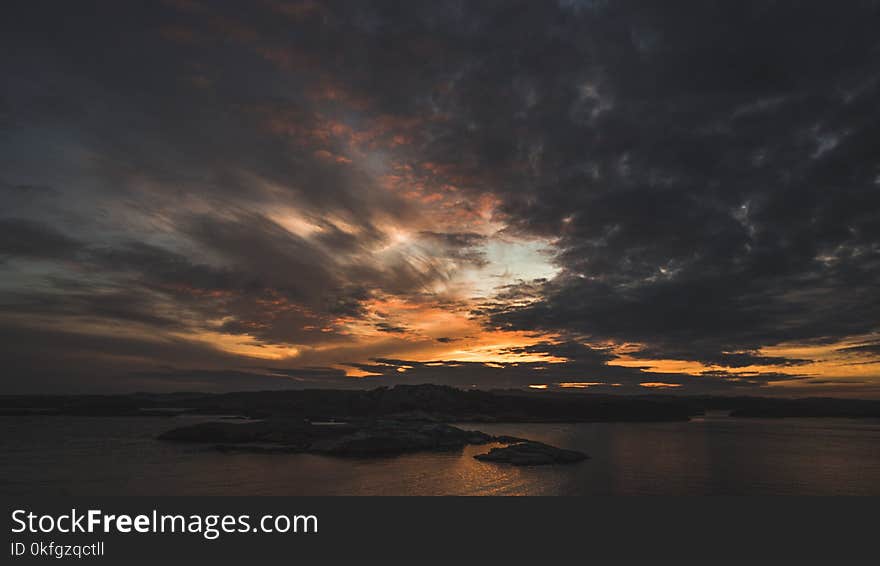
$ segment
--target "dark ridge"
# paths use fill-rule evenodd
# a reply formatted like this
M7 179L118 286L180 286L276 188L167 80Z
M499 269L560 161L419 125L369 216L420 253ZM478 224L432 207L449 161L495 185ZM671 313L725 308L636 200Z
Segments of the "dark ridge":
M240 415L257 418L276 417L292 417L309 420L391 418L402 421L469 422L542 422L681 421L708 411L724 411L740 417L823 417L880 418L880 401L818 398L786 399L751 397L621 396L586 394L562 394L503 391L462 390L439 385L399 385L392 388L383 387L371 390L308 390L245 392L217 394L195 393L108 395L62 395L0 396L0 415L164 416L181 413L221 415Z

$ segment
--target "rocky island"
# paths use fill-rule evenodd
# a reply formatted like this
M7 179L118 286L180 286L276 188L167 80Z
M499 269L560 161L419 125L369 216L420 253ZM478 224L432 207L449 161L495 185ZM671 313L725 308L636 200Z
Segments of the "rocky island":
M580 462L590 457L578 451L557 448L544 443L532 441L521 441L512 443L505 447L493 448L487 453L474 456L478 460L491 462L508 463L514 465L524 466L573 463Z
M523 465L578 462L586 458L585 454L509 436L492 436L479 431L467 430L441 423L379 420L356 423L327 422L317 423L292 419L270 419L262 421L241 423L229 422L207 422L174 429L159 436L163 441L198 443L212 445L216 450L270 453L312 453L339 456L370 457L387 456L420 451L443 451L460 449L467 445L506 444L507 448L494 448L488 453L475 456L481 460Z

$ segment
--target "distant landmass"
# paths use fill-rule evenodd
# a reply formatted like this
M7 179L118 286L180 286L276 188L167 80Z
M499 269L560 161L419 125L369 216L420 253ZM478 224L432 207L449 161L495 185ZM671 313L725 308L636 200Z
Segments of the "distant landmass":
M345 421L383 418L401 421L445 422L544 422L679 421L702 415L709 411L723 411L734 417L821 417L880 418L880 400L816 398L790 399L753 397L618 396L572 393L464 390L438 385L398 385L392 388L383 387L371 390L306 390L247 392L213 394L192 392L159 394L143 393L120 395L0 395L0 415L166 416L185 413L238 416L253 418L290 417L316 421Z

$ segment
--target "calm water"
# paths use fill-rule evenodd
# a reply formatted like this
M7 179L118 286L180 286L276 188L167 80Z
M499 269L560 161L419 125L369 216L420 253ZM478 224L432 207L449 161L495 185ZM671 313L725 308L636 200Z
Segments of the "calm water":
M309 455L223 454L196 446L162 443L153 439L161 432L197 420L187 416L167 418L1 417L0 494L217 494L475 495L692 494L880 494L880 420L796 419L781 420L710 418L682 423L521 424L480 424L470 426L485 432L521 436L587 452L593 459L570 466L523 468L480 462L471 457L488 447L469 447L460 452L415 454L385 459L355 460Z

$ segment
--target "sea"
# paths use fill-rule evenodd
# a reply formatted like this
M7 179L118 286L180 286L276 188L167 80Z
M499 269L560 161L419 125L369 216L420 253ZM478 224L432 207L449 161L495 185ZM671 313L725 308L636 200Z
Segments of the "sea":
M460 426L498 435L514 435L588 453L591 459L571 465L518 467L473 459L492 446L471 446L452 452L407 454L395 457L356 459L304 454L221 453L205 446L169 443L155 440L161 432L209 418L182 415L163 417L0 416L0 494L5 495L463 495L880 495L880 419L758 419L711 415L686 422L631 423L455 423Z

